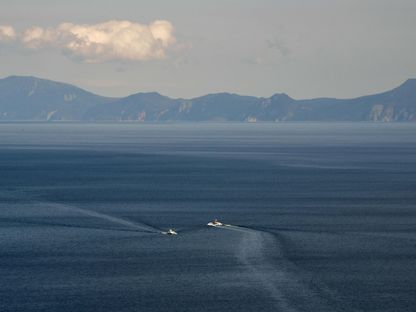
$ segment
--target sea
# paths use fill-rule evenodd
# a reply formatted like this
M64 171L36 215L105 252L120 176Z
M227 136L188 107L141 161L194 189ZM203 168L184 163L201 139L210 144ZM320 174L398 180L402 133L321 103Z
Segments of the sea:
M167 123L163 124L111 123L0 123L0 312L36 311L73 312L96 311L104 312L209 311L332 311L416 311L416 123ZM214 218L227 225L219 227L206 226ZM178 235L163 235L172 227Z

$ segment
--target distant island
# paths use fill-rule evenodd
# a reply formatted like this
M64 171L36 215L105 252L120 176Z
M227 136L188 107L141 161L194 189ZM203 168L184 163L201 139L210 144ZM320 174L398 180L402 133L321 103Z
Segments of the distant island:
M11 76L0 80L0 121L75 121L94 122L98 121L129 122L202 122L210 121L227 122L276 122L299 121L359 121L382 122L416 122L416 79L410 79L395 89L382 93L350 99L321 98L304 100L296 100L285 94L276 94L268 98L248 96L226 93L211 94L191 99L173 99L155 92L149 93L139 93L121 98L112 98L100 96L71 85L33 77Z

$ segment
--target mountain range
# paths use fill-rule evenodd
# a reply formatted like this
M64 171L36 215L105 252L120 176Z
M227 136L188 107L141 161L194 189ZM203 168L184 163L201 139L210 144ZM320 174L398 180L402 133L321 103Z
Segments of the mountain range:
M398 87L386 92L351 99L320 98L304 100L296 100L283 93L274 95L268 98L262 97L244 96L227 93L217 93L190 99L176 99L167 97L155 92L147 93L139 93L120 98L113 98L97 95L72 85L33 77L11 76L0 80L0 121L114 121L147 122L188 121L259 122L314 121L352 121L397 122L416 121L416 79L409 79Z

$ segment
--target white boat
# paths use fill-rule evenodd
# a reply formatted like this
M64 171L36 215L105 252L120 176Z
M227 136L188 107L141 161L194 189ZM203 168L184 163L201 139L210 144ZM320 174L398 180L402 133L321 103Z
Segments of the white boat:
M175 230L171 229L170 229L166 232L162 232L162 234L169 235L177 235L178 234Z
M224 226L225 225L216 219L214 219L214 220L208 223L207 225L209 226L216 227L220 226Z

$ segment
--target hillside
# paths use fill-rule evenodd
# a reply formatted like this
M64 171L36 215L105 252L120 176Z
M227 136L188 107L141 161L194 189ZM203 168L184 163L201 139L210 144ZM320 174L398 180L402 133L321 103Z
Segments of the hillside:
M71 85L32 77L11 76L0 80L0 121L11 121L15 120L36 121L141 121L159 122L170 121L217 121L250 122L273 121L277 122L288 121L356 121L395 122L416 121L416 79L410 79L397 88L383 93L351 99L344 99L322 98L303 100L296 100L285 94L276 94L268 98L262 98L225 93L211 94L191 99L174 99L155 93L139 93L121 98L110 98L97 95Z

